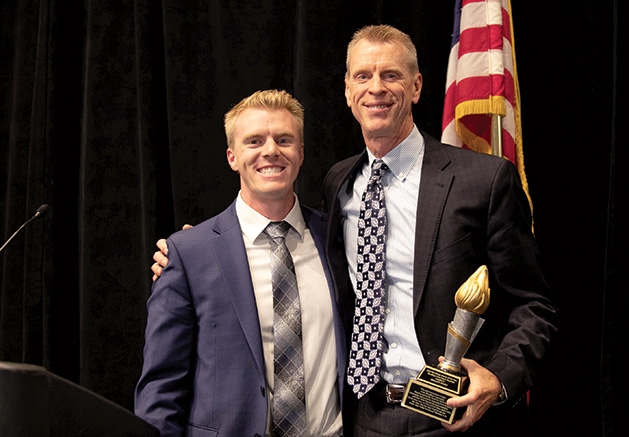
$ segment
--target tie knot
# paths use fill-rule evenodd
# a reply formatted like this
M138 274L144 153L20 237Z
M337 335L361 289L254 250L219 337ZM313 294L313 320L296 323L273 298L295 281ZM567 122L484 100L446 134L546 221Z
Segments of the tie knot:
M290 224L284 220L280 222L270 222L264 230L263 232L272 239L275 239L279 237L285 238L290 228Z
M379 179L380 179L384 173L388 170L388 166L380 159L375 159L372 164L371 177L372 181L374 178Z

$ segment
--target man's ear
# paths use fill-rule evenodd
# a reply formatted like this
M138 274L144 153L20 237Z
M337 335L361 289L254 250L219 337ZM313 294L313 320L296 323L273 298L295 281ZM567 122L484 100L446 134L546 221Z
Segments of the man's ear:
M413 99L413 103L417 103L419 100L423 83L423 79L422 74L418 73L414 81L414 85Z
M228 162L233 171L238 172L238 166L236 158L234 151L230 148L228 147L226 151L226 154Z

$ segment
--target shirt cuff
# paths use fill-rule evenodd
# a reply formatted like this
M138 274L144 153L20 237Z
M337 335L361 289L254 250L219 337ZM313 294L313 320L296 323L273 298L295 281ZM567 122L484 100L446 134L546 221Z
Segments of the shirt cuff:
M493 406L497 406L502 404L507 401L508 398L506 390L503 383L501 381L501 391L496 402L493 403Z

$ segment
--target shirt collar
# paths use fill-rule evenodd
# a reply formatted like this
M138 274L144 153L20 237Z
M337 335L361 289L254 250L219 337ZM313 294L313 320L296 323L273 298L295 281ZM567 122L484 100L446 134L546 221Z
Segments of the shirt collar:
M243 235L249 242L254 243L256 239L260 236L266 227L271 221L248 205L242 198L240 191L236 200L236 212ZM300 241L303 240L303 236L306 228L304 219L301 210L298 198L294 193L295 201L292 209L283 220L289 223L292 229L289 233L296 233Z
M399 180L403 181L417 162L423 152L424 146L424 139L415 125L413 129L407 138L385 155L382 159L394 176ZM369 168L371 168L372 163L376 158L367 148Z

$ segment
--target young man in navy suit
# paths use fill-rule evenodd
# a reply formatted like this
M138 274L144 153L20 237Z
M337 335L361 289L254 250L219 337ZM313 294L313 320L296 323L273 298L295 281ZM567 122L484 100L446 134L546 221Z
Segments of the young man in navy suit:
M240 175L241 188L236 200L223 212L189 230L177 232L167 240L170 262L154 285L147 305L148 313L142 374L136 388L135 413L167 435L249 436L280 435L342 436L341 393L346 365L346 354L343 330L324 253L326 218L325 214L300 205L293 187L304 158L303 129L303 110L300 104L285 91L268 90L254 93L233 107L225 116L228 164ZM273 429L275 417L272 408L277 393L274 381L274 331L278 330L274 317L274 302L271 268L271 241L264 232L269 222L285 222L290 225L285 241L293 261L301 310L300 314L305 398L305 421L303 431L280 434Z

